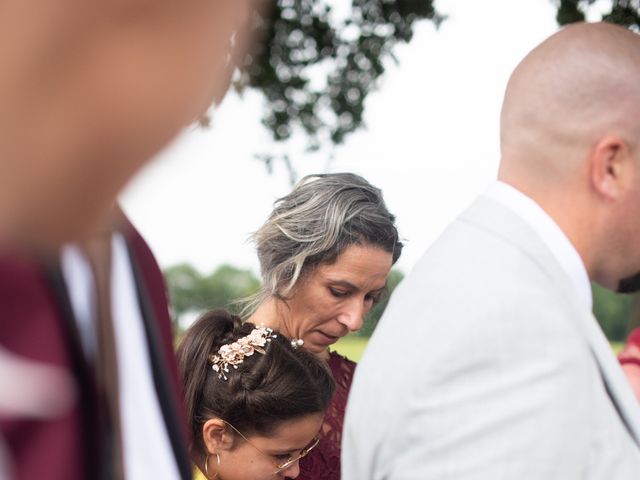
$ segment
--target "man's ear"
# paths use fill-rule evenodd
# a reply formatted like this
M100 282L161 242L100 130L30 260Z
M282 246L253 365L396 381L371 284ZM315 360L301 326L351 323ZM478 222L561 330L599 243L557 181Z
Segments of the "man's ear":
M595 191L603 198L610 201L618 198L623 192L628 181L627 176L629 175L632 158L626 141L622 137L616 136L605 136L599 141L591 151L589 162L591 183Z
M206 450L210 454L215 454L225 450L229 450L233 448L234 440L234 436L225 422L221 419L215 417L208 420L203 424L202 431L203 439Z

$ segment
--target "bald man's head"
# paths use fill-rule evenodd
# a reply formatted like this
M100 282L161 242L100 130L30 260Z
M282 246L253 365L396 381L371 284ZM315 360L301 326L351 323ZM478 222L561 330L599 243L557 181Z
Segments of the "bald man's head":
M528 54L513 72L507 87L501 115L501 141L502 159L500 169L500 179L521 184L525 182L546 182L566 179L575 174L590 149L605 135L617 135L625 139L631 149L638 149L640 136L640 36L624 28L604 23L591 24L574 24L553 35Z
M499 178L512 185L535 201L557 224L577 250L591 279L608 288L618 288L621 279L640 276L640 218L636 213L640 200L640 36L624 28L605 23L572 25L553 35L528 54L515 70L508 84L501 115L501 158Z

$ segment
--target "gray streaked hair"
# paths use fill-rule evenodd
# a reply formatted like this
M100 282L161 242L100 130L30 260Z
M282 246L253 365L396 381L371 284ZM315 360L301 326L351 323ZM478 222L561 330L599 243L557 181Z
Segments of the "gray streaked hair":
M351 245L368 245L380 248L392 254L393 264L399 258L402 248L395 222L395 218L387 209L380 189L373 186L362 177L352 173L334 173L309 175L301 179L287 196L276 200L273 210L266 222L251 236L257 250L263 283L262 291L255 297L247 309L255 308L261 301L273 295L283 300L307 272L320 264L332 263L344 249Z

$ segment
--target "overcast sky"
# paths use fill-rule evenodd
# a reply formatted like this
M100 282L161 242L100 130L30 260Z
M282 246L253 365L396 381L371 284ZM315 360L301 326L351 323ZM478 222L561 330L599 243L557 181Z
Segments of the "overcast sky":
M307 158L302 149L294 150L296 167L300 175L325 171L352 171L358 173L383 190L389 208L394 213L406 246L398 266L407 273L447 224L495 177L499 158L499 113L504 89L511 71L528 51L556 30L554 5L548 0L447 0L436 2L439 10L450 16L437 31L429 21L420 23L411 44L398 47L399 66L390 64L379 89L367 98L365 120L368 127L348 138L346 144L336 149L330 162L327 154ZM258 94L249 92L242 99L231 93L215 113L211 129L190 128L136 178L122 196L124 207L150 244L163 268L186 260L206 274L224 262L259 272L254 250L246 238L265 220L275 199L289 192L288 176L282 167L269 176L264 165L253 157L254 153L283 151L273 143L260 122L262 103Z

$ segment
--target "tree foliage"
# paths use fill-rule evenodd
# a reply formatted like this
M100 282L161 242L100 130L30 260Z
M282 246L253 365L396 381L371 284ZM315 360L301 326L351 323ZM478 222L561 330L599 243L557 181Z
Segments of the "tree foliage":
M229 265L222 265L209 275L202 275L191 265L183 263L166 269L164 273L167 281L174 318L176 320L188 313L197 313L214 308L225 308L233 311L238 309L234 304L235 301L249 296L256 292L260 286L260 281L248 270L239 269Z
M610 10L602 16L602 20L632 28L637 31L640 27L640 0L613 0ZM585 20L586 14L596 3L601 3L597 0L556 0L557 5L557 12L556 19L559 25L564 25Z
M247 87L260 91L265 101L262 122L276 141L287 141L297 134L306 139L309 149L314 150L321 146L342 144L348 135L365 125L364 114L368 95L378 87L389 61L397 61L394 52L400 44L412 41L416 24L422 21L432 21L437 28L447 17L436 9L434 0L355 0L340 2L333 0L275 0L267 2L272 8L261 9L255 16L254 27L256 41L241 64L240 75L236 85L240 91ZM556 7L556 21L561 25L584 20L589 10L605 0L539 0L553 3ZM603 16L603 20L627 26L638 30L640 26L640 0L613 0L610 10ZM273 160L273 156L266 155L262 157L269 165Z
M378 80L385 70L385 61L394 58L393 51L397 44L412 40L414 26L419 20L428 19L439 25L443 18L435 9L432 0L352 0L347 13L342 16L331 7L337 3L329 0L277 0L272 9L268 9L255 21L256 37L261 39L257 41L243 63L239 85L258 89L264 96L266 104L262 122L271 132L276 141L288 140L298 130L308 137L308 146L314 150L321 142L342 143L347 135L362 126L365 101L368 95L377 85Z
M387 293L383 299L368 313L362 327L356 335L363 337L370 337L375 329L388 303L390 296L400 282L404 278L404 274L400 271L394 268L390 273L387 282Z
M633 316L633 312L636 307L637 296L622 294L617 294L603 288L596 284L592 284L593 300L593 311L607 338L611 341L616 342L620 342L625 340L631 327L630 321Z

